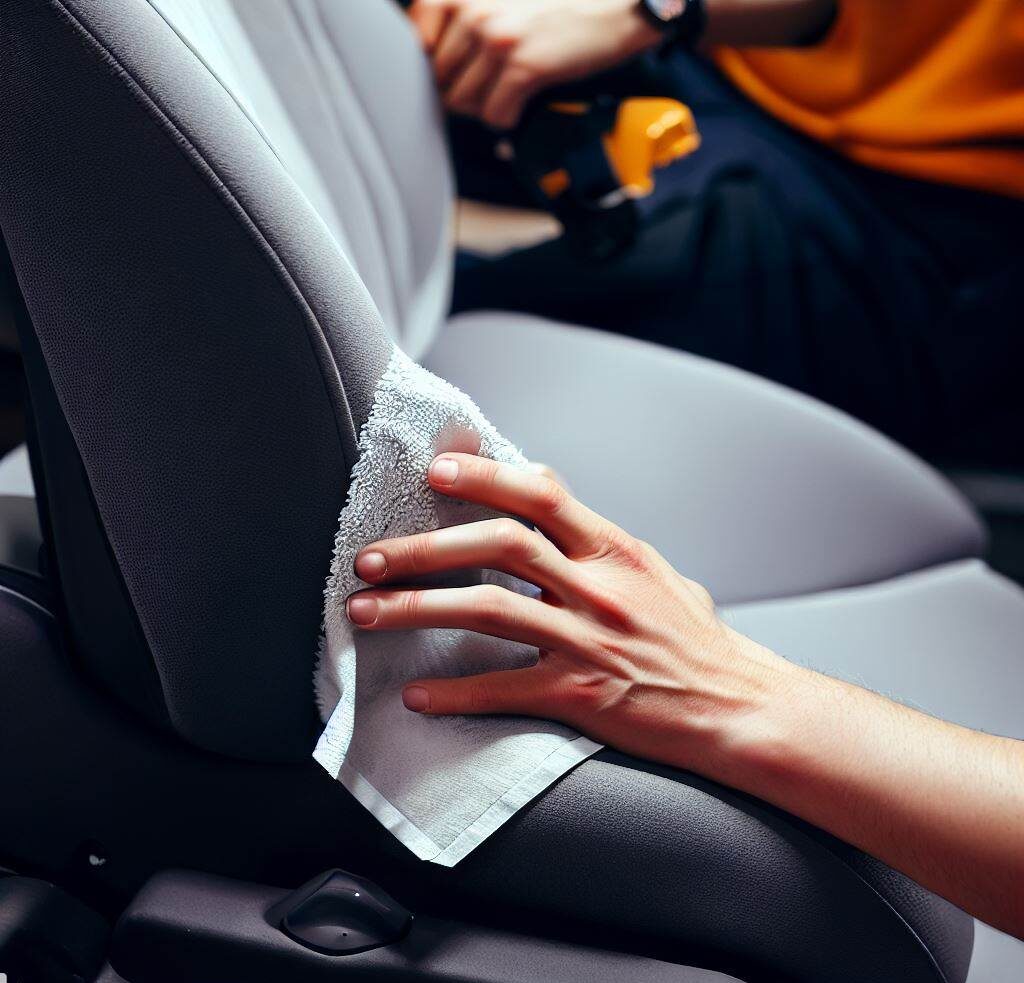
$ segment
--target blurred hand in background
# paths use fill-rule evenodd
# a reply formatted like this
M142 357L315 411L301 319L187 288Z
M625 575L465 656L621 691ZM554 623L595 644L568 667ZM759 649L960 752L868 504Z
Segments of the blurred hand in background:
M577 80L612 67L658 44L662 35L642 14L636 0L416 0L409 13L429 54L446 108L454 112L475 117L498 129L509 129L517 123L527 102L539 92L556 84Z

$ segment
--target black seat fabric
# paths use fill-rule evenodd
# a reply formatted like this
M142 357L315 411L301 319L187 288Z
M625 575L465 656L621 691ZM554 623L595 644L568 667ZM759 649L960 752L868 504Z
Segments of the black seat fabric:
M701 779L606 752L582 765L542 795L454 869L419 862L316 765L259 765L201 752L136 727L76 675L51 640L51 625L30 603L0 590L0 631L15 659L0 659L0 746L32 749L0 758L0 782L37 793L11 796L0 813L0 844L8 856L43 872L72 872L97 894L129 898L148 874L169 866L183 866L281 886L297 886L323 869L339 865L371 877L415 911L435 913L723 970L749 983L856 983L897 980L901 983L964 983L971 950L972 920L890 869L760 803ZM111 861L99 868L76 869L67 862L79 849L84 833L103 845Z
M46 506L72 634L81 652L102 652L91 667L112 692L155 720L162 702L174 730L200 745L245 757L298 759L307 755L315 721L309 694L324 579L360 421L388 350L378 315L364 288L262 141L213 78L198 72L188 49L167 43L169 28L146 3L105 2L67 6L57 3L4 3L0 120L0 221L30 313L39 355L26 351L41 457L63 480L46 484ZM93 618L96 581L125 590L139 630L123 627L116 645L104 631L110 620ZM126 54L144 60L150 86L142 90Z

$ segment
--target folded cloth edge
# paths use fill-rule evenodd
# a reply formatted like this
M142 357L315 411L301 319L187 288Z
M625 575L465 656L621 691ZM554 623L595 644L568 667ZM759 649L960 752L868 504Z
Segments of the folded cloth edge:
M319 745L312 756L336 779L390 832L420 859L448 867L454 866L497 830L533 798L545 790L556 780L604 747L588 738L581 736L554 750L530 773L493 803L458 837L446 847L439 846L378 791L368 779L344 760L337 772L319 753Z

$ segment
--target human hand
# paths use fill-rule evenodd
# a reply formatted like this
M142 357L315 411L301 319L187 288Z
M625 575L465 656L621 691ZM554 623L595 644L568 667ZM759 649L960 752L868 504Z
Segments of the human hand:
M468 629L538 647L535 666L472 676L411 681L402 694L407 708L426 714L522 713L561 721L597 740L644 758L695 771L777 805L880 858L987 922L1024 938L1019 886L1024 870L1024 838L1020 834L1024 764L1024 743L968 730L894 703L874 693L787 662L722 623L706 590L679 574L654 550L580 504L554 479L465 454L445 453L432 463L428 479L434 491L522 517L537 526L536 532L509 518L497 518L371 544L356 557L355 570L363 580L380 586L351 595L347 611L354 625L370 631L440 627ZM416 577L468 568L491 568L541 587L540 598L526 597L493 585L411 590L397 586Z
M408 12L430 57L447 109L478 118L498 129L513 128L530 98L552 85L583 78L620 63L661 42L660 32L641 15L635 0L416 0Z
M381 586L356 593L349 599L348 614L355 626L372 631L440 627L467 629L537 647L540 653L536 666L466 677L413 681L402 694L408 709L431 714L515 713L557 719L600 741L637 755L684 767L697 767L726 738L723 723L759 705L795 667L730 629L719 619L707 590L677 573L656 551L580 504L555 479L466 454L447 453L434 460L428 474L434 491L525 518L541 531L533 531L511 518L498 518L370 544L356 557L355 570L364 581ZM397 586L419 577L469 568L496 569L539 586L541 598L526 597L490 584L461 588L407 589Z

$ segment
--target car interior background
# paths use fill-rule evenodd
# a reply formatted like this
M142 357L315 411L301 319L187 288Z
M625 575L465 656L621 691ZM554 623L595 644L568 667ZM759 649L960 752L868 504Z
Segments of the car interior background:
M564 777L452 870L418 862L309 759L317 727L311 684L326 573L357 440L390 341L469 394L506 435L563 474L581 497L705 584L735 627L790 657L978 729L1024 738L1024 678L1017 653L1024 620L1024 478L1001 463L932 464L837 409L731 366L638 340L486 304L451 317L455 192L443 121L425 56L393 0L0 0L0 625L0 970L12 980L575 980L1008 981L1024 977L1024 944L983 925L880 862L770 806L700 778L605 750ZM460 205L462 253L504 253L558 233L549 216L521 215L491 238L491 206ZM323 925L351 925L349 955L324 943ZM610 479L623 468L646 479L642 497Z

